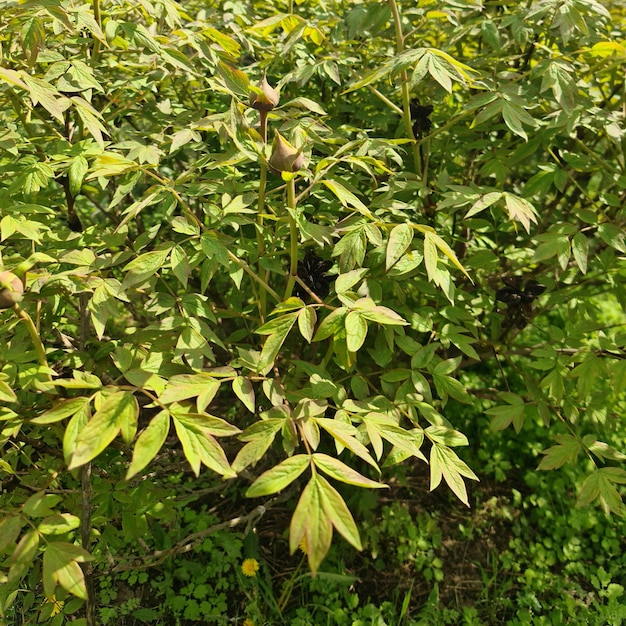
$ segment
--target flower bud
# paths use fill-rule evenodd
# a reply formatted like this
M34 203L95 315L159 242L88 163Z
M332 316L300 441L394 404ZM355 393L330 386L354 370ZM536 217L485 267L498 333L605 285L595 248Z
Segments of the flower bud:
M255 109L266 112L270 111L275 108L279 101L279 92L269 84L264 76L262 80L256 85L260 89L262 93L251 92L249 98L250 106Z
M301 151L294 147L276 131L272 146L272 151L269 160L269 165L273 172L280 173L284 171L292 173L297 171L304 165L304 157Z
M0 310L11 308L11 307L22 299L24 289L21 279L13 273L8 271L0 272Z

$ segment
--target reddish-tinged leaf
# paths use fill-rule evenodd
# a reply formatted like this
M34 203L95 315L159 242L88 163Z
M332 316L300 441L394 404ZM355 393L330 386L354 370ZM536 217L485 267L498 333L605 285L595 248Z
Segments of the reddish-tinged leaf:
M325 473L335 479L352 485L369 488L387 488L387 485L367 478L356 471L339 460L323 453L317 453L312 455L313 460L316 466Z

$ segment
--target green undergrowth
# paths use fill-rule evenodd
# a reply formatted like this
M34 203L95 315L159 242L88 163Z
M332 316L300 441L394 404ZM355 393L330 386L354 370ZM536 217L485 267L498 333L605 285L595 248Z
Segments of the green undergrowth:
M473 508L469 511L442 494L428 494L418 473L405 472L383 498L359 499L357 507L364 522L363 551L357 554L343 543L334 544L321 571L314 577L307 571L303 552L289 556L286 533L276 531L285 512L279 508L268 510L253 529L217 529L189 551L150 568L103 574L97 578L100 623L124 626L139 624L266 624L374 626L482 624L565 624L620 625L626 617L626 598L623 585L626 573L622 523L592 508L573 508L563 499L577 481L573 472L539 474L513 467L503 479L501 466L472 491ZM147 547L163 550L190 535L199 534L221 521L203 505L186 504L177 509L168 535L152 535ZM241 566L247 557L260 563L255 576L244 576Z

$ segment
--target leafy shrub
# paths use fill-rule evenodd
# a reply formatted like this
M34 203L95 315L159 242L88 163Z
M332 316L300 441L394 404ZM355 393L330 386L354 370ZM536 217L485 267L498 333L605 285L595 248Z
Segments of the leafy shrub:
M444 480L461 502L470 505L465 479L479 478L457 450L470 442L458 415L487 415L492 430L537 431L550 441L525 448L541 471L579 464L577 505L598 503L606 513L624 514L620 418L625 409L624 256L623 88L623 9L588 0L487 4L450 2L287 3L287 10L255 2L199 3L152 2L10 3L0 17L3 40L0 70L0 251L3 265L0 370L2 485L0 616L30 609L42 592L42 620L67 593L86 601L85 622L95 623L94 570L124 561L130 543L148 545L150 564L183 548L169 541L175 501L188 485L174 478L190 468L196 488L219 494L219 480L244 479L247 497L271 499L232 513L237 524L253 525L282 490L292 498L289 551L304 546L311 571L317 572L337 531L356 550L364 547L343 486L382 489L396 465L415 458L429 465L431 491ZM191 620L227 605L195 596L199 586L166 580L176 617ZM511 459L480 461L506 473ZM614 604L620 589L597 584ZM122 613L132 615L138 605L126 598ZM200 586L211 576L202 568Z

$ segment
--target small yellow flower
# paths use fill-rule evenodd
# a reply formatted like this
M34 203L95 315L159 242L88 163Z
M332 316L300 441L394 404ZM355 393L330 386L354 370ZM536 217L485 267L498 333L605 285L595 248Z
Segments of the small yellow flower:
M244 621L243 626L254 626L254 622L249 618L248 618Z
M57 600L53 594L53 596L45 601L48 603L53 603L54 607L52 608L50 613L50 617L52 617L58 614L63 610L64 602L62 601Z
M242 564L241 569L244 575L250 577L255 577L258 570L260 566L257 560L253 558L249 558L244 560Z
M307 554L307 548L306 541L306 537L303 537L299 545L299 549L305 554Z

